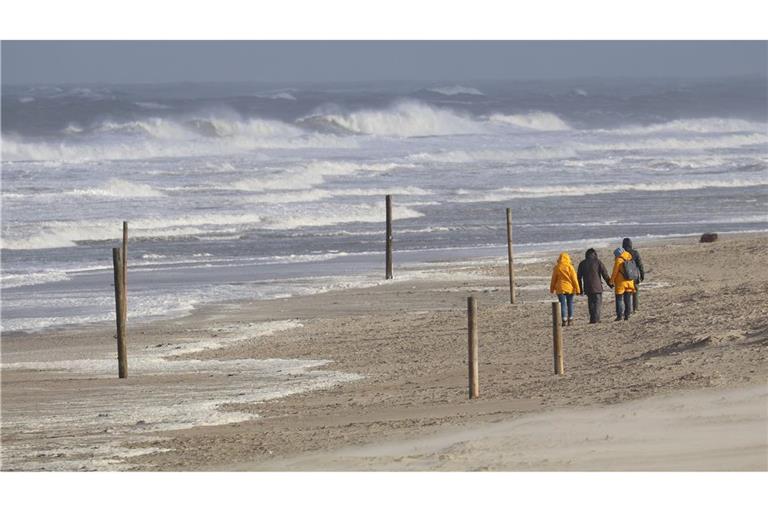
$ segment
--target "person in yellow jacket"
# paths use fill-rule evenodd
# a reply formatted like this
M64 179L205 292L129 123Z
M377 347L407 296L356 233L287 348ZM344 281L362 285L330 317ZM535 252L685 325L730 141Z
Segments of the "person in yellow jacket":
M572 265L570 257L568 253L562 251L552 272L550 287L550 293L557 294L559 303L560 301L562 325L571 325L574 315L574 308L573 304L574 294L580 294L580 287L576 271Z
M614 285L616 310L616 317L615 321L628 320L632 310L632 299L636 289L634 281L630 279L626 279L622 272L624 263L632 260L632 255L621 246L614 251L615 261L611 278Z

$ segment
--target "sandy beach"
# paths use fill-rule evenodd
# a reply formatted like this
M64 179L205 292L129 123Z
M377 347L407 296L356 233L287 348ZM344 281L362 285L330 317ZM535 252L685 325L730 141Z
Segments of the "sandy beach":
M694 238L660 240L653 244L637 244L649 275L641 286L640 311L625 322L614 322L612 293L605 289L602 324L588 325L586 299L577 297L575 325L563 330L565 375L553 376L549 276L556 254L544 254L516 266L518 303L510 305L504 260L428 265L395 272L395 281L307 296L261 301L234 302L200 307L188 316L129 326L129 379L118 380L113 324L2 336L2 470L608 470L768 470L768 272L764 262L765 238L755 235L725 235L713 244L701 244ZM479 301L480 399L467 399L466 297L473 294ZM611 247L597 248L600 259L611 268ZM580 262L583 250L570 255Z

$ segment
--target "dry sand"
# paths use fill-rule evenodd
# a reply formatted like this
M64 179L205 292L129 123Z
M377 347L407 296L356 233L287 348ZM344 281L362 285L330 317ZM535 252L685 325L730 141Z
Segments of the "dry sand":
M436 265L409 273L411 279L306 297L206 306L187 317L132 327L129 332L129 379L116 380L113 329L110 325L35 334L10 334L2 340L2 469L277 470L326 469L436 470L637 469L768 469L767 381L768 325L768 271L765 264L765 238L728 235L712 245L685 238L640 248L649 273L641 291L641 310L627 322L613 322L612 294L605 293L602 324L587 325L585 300L577 299L577 324L564 329L565 376L552 375L549 260L517 266L519 304L509 305L504 264ZM471 293L479 299L481 398L466 399L466 297ZM602 248L598 255L610 265L610 249Z

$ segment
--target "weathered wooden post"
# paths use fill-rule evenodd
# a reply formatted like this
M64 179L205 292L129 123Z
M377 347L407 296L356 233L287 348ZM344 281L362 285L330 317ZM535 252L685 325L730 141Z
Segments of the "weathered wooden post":
M393 279L392 243L392 204L391 195L386 195L386 280Z
M556 375L560 375L564 373L563 362L561 325L560 304L561 303L552 301L552 309L553 346L554 360L554 371Z
M128 228L128 224L126 220L123 223L122 255L122 271L123 289L127 299L127 260Z
M469 399L479 398L479 377L478 372L479 368L478 355L477 315L477 305L475 297L468 297L468 357L469 391Z
M507 238L508 250L508 269L510 293L510 303L515 304L514 270L513 265L512 230L512 221L511 208L507 208L506 211Z
M126 335L125 331L126 325L126 315L127 311L125 297L125 290L123 286L123 268L124 262L122 257L120 248L113 248L113 257L114 277L116 309L117 344L118 362L118 374L119 378L127 378L127 364Z

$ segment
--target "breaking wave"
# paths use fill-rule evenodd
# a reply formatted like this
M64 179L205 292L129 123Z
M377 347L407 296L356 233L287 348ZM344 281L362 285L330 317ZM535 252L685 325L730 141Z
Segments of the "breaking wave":
M381 205L356 205L345 207L342 211L321 215L301 215L282 218L267 218L265 228L279 230L311 227L334 226L332 225L361 222L359 223L367 223L382 222L382 210ZM393 219L406 219L422 217L424 214L408 207L394 205L393 210Z
M490 122L511 125L532 130L545 131L562 131L572 129L569 125L555 114L547 112L532 112L527 114L516 114L512 115L502 114L494 114L488 117Z
M242 121L219 119L198 119L182 122L156 118L141 121L121 122L104 122L91 129L86 136L79 132L77 138L65 138L55 141L4 136L2 140L2 161L39 161L78 162L101 160L134 160L156 158L238 154L260 149L337 148L357 148L357 142L350 138L344 138L329 134L309 133L299 128L282 122L257 119Z
M2 198L8 200L16 200L33 201L40 200L45 201L67 197L81 198L86 197L123 198L150 198L165 197L164 193L147 184L135 183L120 179L116 178L110 180L101 186L82 189L65 190L60 192L43 192L15 193L3 193Z
M623 127L616 129L603 131L620 134L649 134L663 132L719 133L732 133L743 132L768 133L768 124L732 118L701 118L697 119L681 119L663 123L653 124L642 126L636 125Z
M516 187L503 187L491 192L475 191L460 189L453 201L463 203L490 202L496 202L520 198L534 198L607 194L636 191L641 192L656 192L691 190L710 188L741 188L768 185L768 178L750 180L718 180L685 182L681 181L637 184L578 185L570 186Z
M275 190L307 190L323 183L328 176L345 176L354 174L358 172L382 172L394 169L402 165L394 163L362 163L339 161L315 161L307 164L298 166L293 168L276 170L267 175L239 180L221 188L255 192L259 192Z
M683 151L752 146L768 144L768 134L752 133L753 134L724 135L720 136L683 138L677 137L663 138L659 137L621 142L598 144L579 144L575 146L578 150L591 151L622 151L645 150L678 150Z
M276 92L262 93L257 93L252 96L265 99L277 100L281 100L296 101L296 97L288 91L274 91Z
M0 285L3 289L47 283L70 280L70 279L64 271L45 271L43 272L33 272L25 274L4 274L0 275Z
M464 95L485 96L484 93L475 88L462 86L458 85L448 86L438 87L426 89L426 91L447 96Z
M521 159L527 160L529 159L542 160L572 158L578 155L573 146L535 146L524 148L508 150L493 149L483 150L463 150L436 152L427 152L408 155L407 160L415 162L456 163L465 163L483 161L496 161L500 162Z
M131 225L132 237L136 239L169 239L209 234L236 233L252 229L278 230L361 222L382 222L382 209L380 204L358 204L354 205L337 205L329 211L323 211L322 215L312 212L300 215L216 214L183 216L175 218L147 218L134 220ZM120 220L106 220L98 221L88 220L84 221L53 221L14 229L17 233L10 234L7 228L3 234L2 248L6 250L33 250L75 246L79 243L120 239L122 226ZM407 207L402 206L394 208L394 216L399 219L422 217L422 213Z
M244 203L269 204L283 204L313 202L338 197L362 197L379 196L383 197L389 194L401 196L427 196L432 194L432 192L416 187L394 187L389 189L381 188L359 188L337 189L319 189L270 192L247 197Z
M147 184L135 183L120 179L114 178L109 181L100 187L84 189L78 189L62 192L63 195L80 196L91 196L114 197L118 198L125 197L142 198L163 197L166 195Z
M482 133L486 131L484 126L469 117L447 109L436 108L420 102L412 101L402 101L382 110L361 110L349 113L342 113L320 114L303 118L299 121L311 123L316 126L324 124L331 128L341 129L351 133L385 136L402 137L409 137Z

